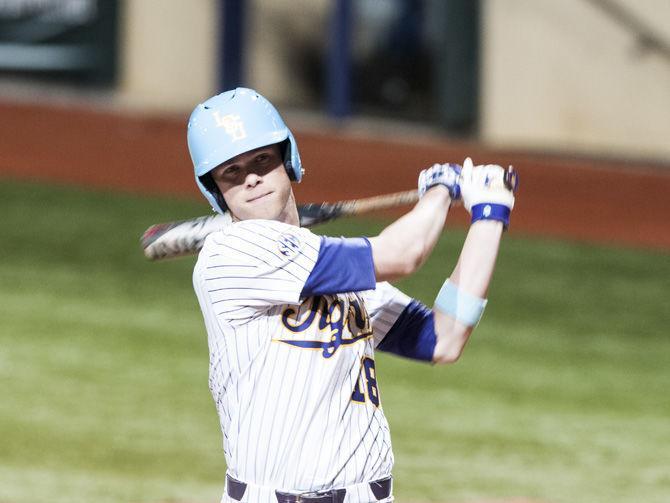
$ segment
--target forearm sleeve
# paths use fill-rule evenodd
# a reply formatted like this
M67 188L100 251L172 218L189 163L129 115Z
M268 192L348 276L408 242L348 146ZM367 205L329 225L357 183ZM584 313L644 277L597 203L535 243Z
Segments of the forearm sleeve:
M433 312L419 301L412 300L406 307L382 341L378 344L377 349L411 359L425 361L432 361L437 340L435 330Z

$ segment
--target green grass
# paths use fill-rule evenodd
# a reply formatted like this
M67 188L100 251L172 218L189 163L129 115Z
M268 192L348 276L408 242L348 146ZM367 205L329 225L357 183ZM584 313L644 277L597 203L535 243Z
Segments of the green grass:
M4 181L0 188L0 502L218 502L225 468L217 417L207 387L207 348L201 316L191 288L192 257L154 264L143 260L137 238L150 223L199 215L207 210L198 202L139 197ZM459 364L435 368L384 355L377 356L383 404L392 429L396 459L396 496L398 501L475 501L479 499L523 497L552 502L665 502L670 492L670 310L668 306L670 260L667 254L516 237L513 233L505 238L486 313ZM429 303L453 265L464 236L462 231L446 232L431 260L417 275L399 284L407 293ZM382 223L347 220L321 227L318 231L333 234L374 234Z

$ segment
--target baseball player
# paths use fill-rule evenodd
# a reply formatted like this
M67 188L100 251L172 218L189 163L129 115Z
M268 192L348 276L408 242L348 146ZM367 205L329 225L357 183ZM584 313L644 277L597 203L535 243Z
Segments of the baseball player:
M447 363L456 361L483 312L501 237L514 203L514 194L503 185L504 170L498 165L474 166L468 158L463 166L439 164L421 172L418 183L421 198L413 209L372 238L338 238L319 236L300 226L291 182L300 182L303 172L296 141L275 108L255 90L240 88L212 97L195 108L188 123L188 143L198 186L215 211L231 213L233 224L207 237L194 269L193 280L207 330L210 356L209 385L220 419L227 470L223 502L283 503L296 502L333 502L360 503L393 501L391 440L375 367L375 349L426 362ZM440 290L432 310L393 287L387 281L413 274L428 257L441 234L450 205L457 200L472 214L472 223L456 266Z

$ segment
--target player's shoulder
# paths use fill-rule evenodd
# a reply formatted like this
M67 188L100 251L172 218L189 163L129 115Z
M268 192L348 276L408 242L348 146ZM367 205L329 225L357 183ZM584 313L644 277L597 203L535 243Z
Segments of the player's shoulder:
M233 223L207 236L199 256L199 261L205 262L216 261L225 257L229 258L242 256L246 260L266 254L278 255L285 258L290 258L298 253L312 250L318 252L321 238L308 230L278 221L258 219L251 219Z
M248 220L238 221L227 227L222 230L225 236L236 236L250 233L254 234L275 236L285 232L294 232L298 233L306 230L286 223L274 220L256 219L250 219Z
M260 246L266 246L270 243L279 243L286 242L290 245L291 242L308 241L313 241L320 238L316 236L307 229L274 220L254 219L239 221L223 229L218 237L218 242L225 242L252 240L255 245ZM214 236L213 241L217 243L217 236Z
M298 229L293 226L276 221L268 220L254 219L234 222L208 235L203 244L203 251L207 248L215 248L233 240L242 239L247 239L252 236L256 235L261 236L266 235L273 236L293 228Z

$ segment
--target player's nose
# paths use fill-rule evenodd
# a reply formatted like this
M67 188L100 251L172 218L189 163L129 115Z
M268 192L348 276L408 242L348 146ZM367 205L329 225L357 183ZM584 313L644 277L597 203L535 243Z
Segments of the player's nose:
M254 187L259 184L262 180L261 176L260 176L256 173L252 171L251 171L247 173L245 180L245 184L249 187Z

